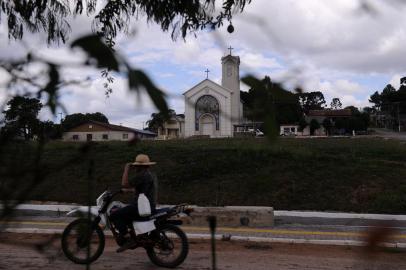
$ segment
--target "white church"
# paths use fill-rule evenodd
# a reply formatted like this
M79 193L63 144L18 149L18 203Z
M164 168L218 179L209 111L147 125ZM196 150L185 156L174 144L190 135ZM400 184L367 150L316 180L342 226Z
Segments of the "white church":
M222 68L222 75L221 86L207 78L190 89L183 93L185 101L185 114L176 116L166 122L162 128L158 131L158 135L162 138L168 139L173 138L185 138L195 136L202 136L214 138L225 137L233 137L236 130L243 121L243 106L240 99L240 78L239 73L240 57L231 55L231 48L230 53L221 58Z
M184 131L185 137L200 135L207 135L211 137L232 137L234 132L234 125L238 125L242 122L243 108L240 98L240 81L239 72L240 58L230 54L221 58L222 68L222 81L220 85L208 79L202 81L184 93L185 101L185 129Z

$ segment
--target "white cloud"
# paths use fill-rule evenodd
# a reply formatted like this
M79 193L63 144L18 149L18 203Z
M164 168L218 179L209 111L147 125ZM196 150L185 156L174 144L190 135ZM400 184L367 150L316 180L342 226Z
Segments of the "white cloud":
M62 101L67 114L78 113L89 113L100 112L106 115L110 122L114 124L120 124L131 127L142 128L142 123L148 119L151 113L156 110L152 102L145 92L141 92L139 96L134 93L128 91L127 80L120 77L116 77L114 83L112 84L113 92L109 97L105 97L103 85L104 79L100 78L93 80L89 85L81 86L74 85L62 91ZM41 112L40 117L43 120L59 120L59 115L54 116L46 109Z
M0 68L0 86L5 86L5 85L11 78L8 72L2 68Z
M274 69L283 67L277 62L278 61L274 58L269 58L259 53L252 53L243 51L240 56L242 63L240 63L248 69L248 70L263 69Z
M345 79L341 79L331 82L329 82L321 83L321 90L333 91L335 93L342 95L352 95L361 93L365 91L365 89L359 84Z
M403 15L404 5L394 7L387 5L387 1L370 1L379 12L376 17L359 10L359 2L352 0L329 1L315 0L289 1L282 0L268 1L261 1L257 0L247 7L247 12L242 14L234 24L237 30L234 39L243 41L243 45L253 47L261 51L270 50L282 55L294 62L298 59L302 62L309 62L315 65L339 70L350 69L356 72L383 72L396 70L403 71L405 66L400 55L406 53L406 46L400 46L406 42L403 35L406 19Z
M325 80L321 79L314 75L311 79L305 80L303 85L305 91L321 91L324 96L326 101L326 105L329 106L332 99L335 98L339 98L342 103L343 107L350 106L362 107L369 106L368 99L368 92L366 88L362 85L356 82L350 80L344 79L339 79Z
M173 73L161 73L157 75L163 78L170 78L175 76L175 74Z
M400 86L400 79L406 75L404 74L405 75L396 74L394 75L393 75L389 82L389 84L390 84L396 89L398 89Z
M184 42L178 41L177 48L173 51L173 55L176 60L182 63L187 62L191 61L190 60L195 58L202 53L202 51L200 45L196 39L189 39L188 42Z
M354 106L358 108L362 108L367 107L372 105L369 103L367 98L359 99L358 99L353 96L349 95L345 95L340 97L340 101L342 102L343 108L347 106Z
M146 64L153 63L161 61L163 61L164 58L165 60L165 52L161 51L144 51L137 54L133 56L130 56L130 60L134 63L137 63L137 65L142 64Z
M360 106L367 103L367 98L370 94L365 82L372 76L391 78L390 82L396 89L406 69L406 63L403 57L406 53L406 19L404 12L406 4L400 1L369 0L378 13L372 15L360 10L360 1L348 0L303 0L299 1L275 0L256 0L247 6L244 14L236 15L233 21L235 32L231 35L225 31L226 26L214 33L204 31L197 34L197 38L190 36L185 41L180 38L176 41L172 41L169 33L163 33L159 26L141 19L129 27L137 30L135 36L118 35L117 50L128 58L131 63L138 68L147 70L156 83L170 94L169 104L179 112L183 111L183 98L179 95L204 78L206 67L210 70L209 78L217 82L221 79L221 57L227 53L227 47L231 45L236 49L232 52L241 57L241 73L253 73L261 78L269 74L274 81L283 81L289 89L299 85L310 91L323 91L328 102L334 97L339 97L345 106L350 105ZM105 99L102 83L98 71L71 67L62 69L64 78L77 79L92 78L93 82L83 87L65 89L62 98L70 113L85 111L92 112L99 110L105 113L115 122L131 123L148 116L155 109L149 99L145 99L142 105L135 105L135 96L128 93L125 80L119 77L114 84L114 92L109 99ZM54 61L80 62L83 58L83 53L79 52L72 53L66 48L46 47L43 34L37 35L26 34L24 41L30 49L43 55ZM26 49L18 42L0 42L0 59L23 57ZM72 29L71 40L90 32L90 18L80 16L71 21ZM0 24L0 40L7 41L6 24ZM375 89L383 88L380 84ZM362 76L363 80L356 80Z

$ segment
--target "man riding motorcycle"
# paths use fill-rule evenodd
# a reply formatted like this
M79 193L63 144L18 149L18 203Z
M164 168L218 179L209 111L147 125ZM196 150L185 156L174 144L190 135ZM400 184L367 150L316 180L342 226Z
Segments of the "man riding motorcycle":
M116 242L121 246L116 252L121 252L127 249L135 247L137 244L132 238L127 236L128 232L128 226L136 219L140 217L137 203L139 195L143 193L146 196L150 203L151 213L154 213L155 209L156 195L156 184L155 178L149 170L150 166L156 164L156 162L151 162L149 157L144 154L140 154L135 157L135 162L125 164L124 170L121 183L123 192L133 192L134 194L130 204L111 213L110 218L119 232L119 235ZM129 172L131 167L135 167L135 175L129 179Z

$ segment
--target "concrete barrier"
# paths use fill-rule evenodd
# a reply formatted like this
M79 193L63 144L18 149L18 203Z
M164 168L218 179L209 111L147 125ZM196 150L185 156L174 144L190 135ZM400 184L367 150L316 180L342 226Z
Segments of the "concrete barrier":
M274 226L274 211L272 207L261 207L239 206L213 207L203 207L193 206L194 211L192 213L190 218L184 219L185 225L198 226L202 226L206 227L208 225L207 218L209 216L216 216L217 220L217 226L232 227L239 227L243 226L252 227L270 227ZM16 216L36 216L59 217L64 217L66 213L78 207L78 205L45 204L44 204L21 204L15 209L14 214ZM164 207L167 205L162 205L159 207ZM0 205L0 213L2 207Z
M216 216L217 220L217 226L232 227L239 227L243 226L252 227L272 227L274 223L273 207L255 207L233 206L227 206L225 207L194 207L194 212L192 212L191 217L184 221L186 225L199 226L207 226L207 216Z

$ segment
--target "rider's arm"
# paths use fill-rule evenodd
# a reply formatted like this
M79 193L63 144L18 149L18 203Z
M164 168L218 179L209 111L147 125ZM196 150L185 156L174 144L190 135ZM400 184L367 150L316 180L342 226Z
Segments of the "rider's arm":
M122 177L121 186L122 184L122 191L125 192L134 192L135 190L135 189L131 187L129 183L128 178L129 169L131 165L131 163L127 163L125 166L124 171Z
M129 192L135 193L135 188L122 188L121 191L125 193L131 193Z

